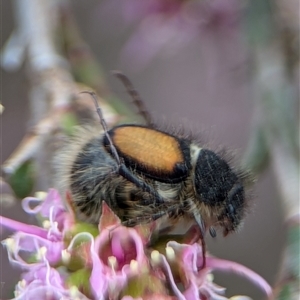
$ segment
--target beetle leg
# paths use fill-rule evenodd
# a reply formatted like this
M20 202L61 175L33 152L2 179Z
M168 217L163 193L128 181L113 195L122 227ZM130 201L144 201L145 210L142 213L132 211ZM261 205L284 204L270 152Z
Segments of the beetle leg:
M204 240L205 235L206 227L204 222L200 214L195 211L194 210L193 215L195 220L198 226L199 230L199 239L201 240L202 252L202 258L203 260L201 268L202 269L206 267L206 247L205 238Z

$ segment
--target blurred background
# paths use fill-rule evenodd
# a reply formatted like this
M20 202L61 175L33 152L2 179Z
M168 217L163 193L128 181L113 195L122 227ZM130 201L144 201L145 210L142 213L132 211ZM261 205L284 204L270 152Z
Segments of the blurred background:
M55 89L60 96L60 85L45 86L45 82L41 85L39 75L52 68L61 68L75 80L95 89L104 100L118 110L131 101L124 88L116 78L111 75L111 70L120 70L131 79L155 119L164 124L185 125L199 133L200 139L212 149L218 150L224 147L233 155L235 164L247 166L256 176L257 181L252 190L253 195L243 228L237 233L224 238L220 235L214 239L208 237L208 249L214 256L238 262L252 269L274 286L282 275L284 251L286 247L289 221L299 214L297 203L299 199L298 186L299 142L298 126L299 96L298 84L299 76L299 3L295 1L271 1L263 0L245 1L223 0L206 1L152 0L141 1L125 0L51 1L48 19L54 18L52 32L53 47L57 57L33 59L34 54L41 50L46 56L50 46L44 41L38 39L20 38L23 30L34 35L44 18L43 12L36 9L36 20L26 19L26 7L23 12L21 1L1 1L1 63L1 100L5 109L1 117L1 163L3 164L14 151L26 133L43 115L39 111L47 112L47 107L35 112L37 100L31 100L43 89ZM216 274L215 282L227 288L227 295L244 294L254 299L263 299L263 294L249 282L231 274ZM2 180L1 215L27 223L33 222L22 210L19 200L15 200L8 185ZM1 300L11 297L19 272L8 264L6 250L1 246L1 293ZM48 181L38 180L31 191L50 188ZM1 239L6 238L12 232L1 228ZM42 93L46 102L50 99ZM130 104L126 111L132 110ZM293 171L287 169L291 164Z

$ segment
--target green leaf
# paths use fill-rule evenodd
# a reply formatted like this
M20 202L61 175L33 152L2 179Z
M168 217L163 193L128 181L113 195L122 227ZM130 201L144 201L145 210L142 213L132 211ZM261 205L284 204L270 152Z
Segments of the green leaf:
M18 198L22 199L28 196L29 196L33 189L35 180L35 172L33 163L31 160L27 160L29 161L24 162L11 176L8 181L11 187L15 194Z
M99 231L97 226L92 224L81 222L77 222L72 228L70 231L66 232L65 237L64 236L66 244L67 243L71 241L73 237L79 233L83 232L87 232L91 234L94 238L95 237L99 235ZM78 239L75 245L86 241L85 237L81 239Z
M248 2L248 5L246 10L246 14L244 20L246 28L246 32L249 40L251 44L260 44L264 45L268 43L274 32L275 26L273 19L273 15L274 5L272 1L268 0L253 0Z
M129 295L134 298L143 297L143 295L147 294L148 293L157 293L166 294L166 289L164 285L164 282L156 276L147 272L146 273L142 273L135 277L130 278L126 287L121 293L121 297L127 295Z
M290 288L289 285L287 285L283 287L276 299L279 300L285 300L292 299L292 293Z
M289 229L288 234L288 241L287 249L289 262L288 260L289 270L293 271L292 272L293 276L295 276L295 278L299 279L300 275L300 260L299 253L300 249L299 247L300 227L298 226L294 226Z
M97 226L96 225L83 222L77 222L75 226L75 230L76 234L82 232L88 232L94 236L92 237L95 237L99 235L99 231Z
M85 269L81 269L77 271L72 273L67 280L67 285L70 287L74 286L78 288L78 290L79 290L88 297L91 297L91 290L89 280L91 274L91 270Z

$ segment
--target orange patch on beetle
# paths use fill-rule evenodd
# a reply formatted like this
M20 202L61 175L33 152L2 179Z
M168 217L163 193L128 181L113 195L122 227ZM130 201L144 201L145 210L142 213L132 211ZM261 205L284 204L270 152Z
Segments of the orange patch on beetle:
M159 131L147 128L136 126L124 126L122 127L118 127L113 130L112 141L115 147L124 155L135 161L139 164L156 171L169 172L171 173L176 168L176 164L180 163L184 163L184 157L179 143L174 137Z

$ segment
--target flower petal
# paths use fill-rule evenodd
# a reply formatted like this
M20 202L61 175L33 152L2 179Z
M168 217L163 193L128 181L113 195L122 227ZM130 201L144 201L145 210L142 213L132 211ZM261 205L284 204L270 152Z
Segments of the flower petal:
M271 286L259 275L253 271L246 267L242 265L232 261L229 261L211 257L207 257L207 267L216 270L224 271L228 272L228 271L236 273L247 278L263 290L264 290L266 294L270 297L273 295Z
M0 216L0 225L4 226L15 231L21 231L25 233L32 234L45 238L47 237L47 230L41 228L37 226L27 224L16 221L2 216Z

